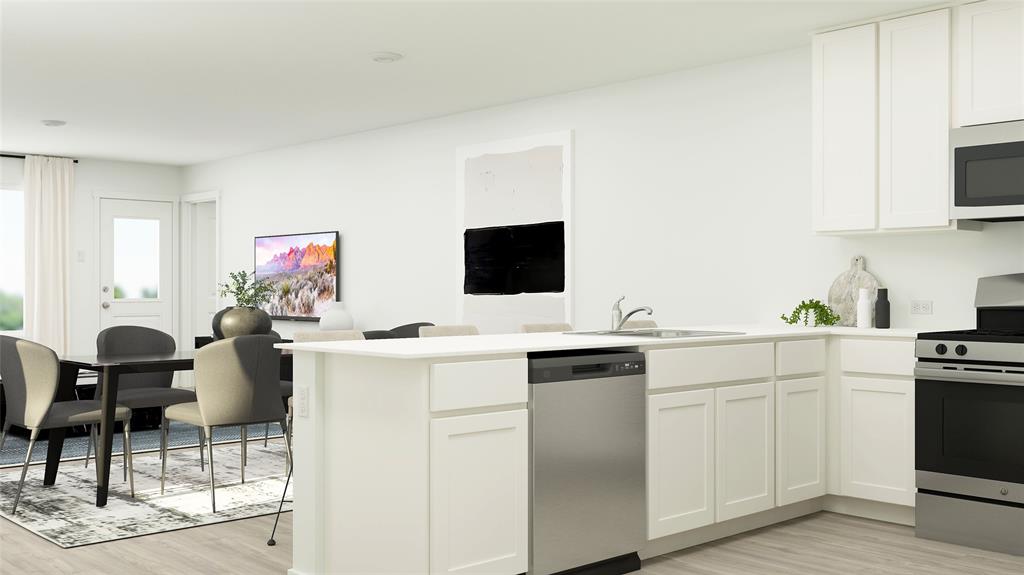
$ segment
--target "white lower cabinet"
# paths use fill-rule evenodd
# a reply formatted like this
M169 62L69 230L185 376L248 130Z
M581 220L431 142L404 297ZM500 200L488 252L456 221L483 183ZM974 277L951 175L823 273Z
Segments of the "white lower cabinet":
M914 380L843 376L840 381L841 394L840 405L841 433L841 487L843 495L902 505L914 505L915 493L914 452Z
M773 384L769 382L716 388L716 476L715 484L717 521L722 521L773 508L775 503L775 466L774 397Z
M430 565L431 573L480 573L510 575L527 572L528 562L528 411L523 410L433 419L430 424Z
M648 538L653 539L711 524L715 521L714 477L715 453L715 389L704 389L649 396L648 406Z
M781 506L824 495L826 491L826 383L824 376L776 381L776 462L777 504Z

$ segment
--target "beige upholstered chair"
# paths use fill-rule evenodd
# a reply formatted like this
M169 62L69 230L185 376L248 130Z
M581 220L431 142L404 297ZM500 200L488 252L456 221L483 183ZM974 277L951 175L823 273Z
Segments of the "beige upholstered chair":
M630 320L623 323L622 329L631 329L654 328L658 327L657 321L653 320Z
M6 397L7 415L0 437L0 450L10 426L15 425L30 430L30 439L11 513L16 512L34 446L40 432L45 429L64 428L82 425L95 425L101 421L101 402L96 400L55 401L59 380L59 362L55 352L44 346L30 341L7 336L0 336L0 375ZM134 475L132 465L130 429L131 409L118 405L115 410L115 420L123 422L124 457L129 476L131 495L134 499Z
M126 374L120 376L116 403L134 410L160 407L162 412L167 406L197 401L194 391L172 387L173 372ZM98 355L144 355L172 353L177 349L173 337L161 331L141 326L114 326L103 330L97 335L96 346ZM199 444L201 468L203 464L202 447L204 442L200 428ZM87 448L85 465L88 466L90 450L93 446L91 441ZM100 389L98 385L94 399L100 399ZM161 430L166 437L167 428Z
M438 326L420 326L419 331L420 337L464 336L479 335L479 331L477 327L473 325L440 325Z
M524 333L560 332L565 332L572 331L572 326L567 323L535 323L531 324L523 324L520 330Z
M243 426L241 478L243 483L246 453L246 439L245 426L278 421L287 434L286 414L279 391L280 351L273 347L280 339L267 335L248 335L216 341L196 351L194 365L197 402L172 405L165 410L165 419L184 422L204 428L208 449L212 511L216 513L213 447L213 428L225 426ZM161 492L163 492L167 458L165 442L162 446L164 454L161 473ZM285 443L290 458L290 446Z

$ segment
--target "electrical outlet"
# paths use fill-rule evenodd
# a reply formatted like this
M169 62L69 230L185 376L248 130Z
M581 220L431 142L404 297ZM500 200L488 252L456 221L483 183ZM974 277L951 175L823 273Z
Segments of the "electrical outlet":
M295 386L294 393L294 398L293 402L295 411L297 417L308 417L309 413L309 391L307 386L300 386Z
M911 300L911 314L916 315L932 315L933 311L933 304L932 300Z

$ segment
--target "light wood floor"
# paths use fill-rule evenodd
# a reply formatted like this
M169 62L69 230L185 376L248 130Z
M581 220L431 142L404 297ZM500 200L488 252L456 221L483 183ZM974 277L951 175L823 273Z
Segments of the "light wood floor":
M876 575L1021 575L1024 571L1024 558L988 552L914 538L912 528L829 513L820 513L645 561L642 573L649 575L749 575L786 574L833 575L865 574ZM275 548L265 545L273 517L262 517L64 550L5 520L0 520L0 573L26 575L135 573L140 574L211 574L282 575L291 564L291 513L283 515Z

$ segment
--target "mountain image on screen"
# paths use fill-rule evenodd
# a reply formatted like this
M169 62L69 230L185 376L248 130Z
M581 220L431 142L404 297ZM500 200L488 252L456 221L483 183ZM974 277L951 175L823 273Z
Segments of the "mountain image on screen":
M263 237L256 238L256 279L270 282L275 289L271 301L262 308L273 317L301 317L312 318L319 317L336 298L337 276L337 232L326 233Z

